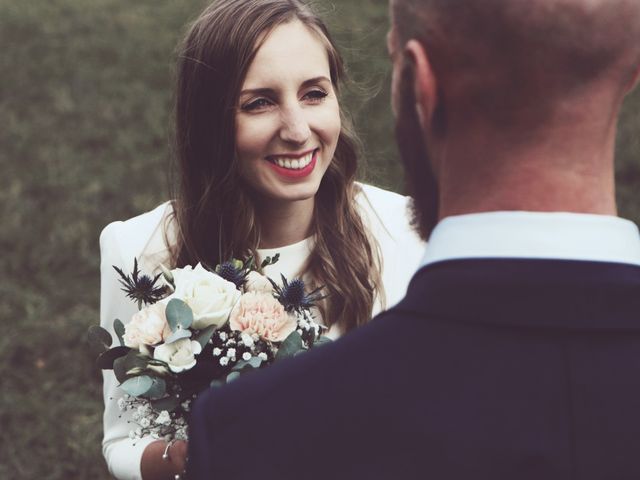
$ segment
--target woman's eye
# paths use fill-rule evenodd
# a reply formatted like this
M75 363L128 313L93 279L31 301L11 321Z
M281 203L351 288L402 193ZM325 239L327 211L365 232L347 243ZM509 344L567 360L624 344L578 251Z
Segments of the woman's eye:
M305 94L304 99L313 102L317 103L322 101L322 100L328 96L328 95L329 94L324 91L320 90L313 90Z
M242 110L247 111L251 111L263 109L267 108L271 106L271 102L268 100L264 98L260 98L242 106Z

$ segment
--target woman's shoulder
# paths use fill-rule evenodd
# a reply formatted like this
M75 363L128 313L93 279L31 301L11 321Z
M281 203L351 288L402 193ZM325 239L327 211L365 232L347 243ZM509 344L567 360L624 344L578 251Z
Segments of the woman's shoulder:
M105 226L100 235L100 247L103 255L109 252L117 251L121 259L128 265L135 258L144 266L152 257L167 256L169 249L168 243L173 244L175 237L173 225L173 210L171 202L166 202L149 211L123 221L115 221ZM160 264L149 265L153 271Z
M383 211L388 210L397 212L397 208L406 208L410 201L410 197L405 196L392 191L381 188L373 185L362 183L357 184L360 188L360 193L358 196L359 204L368 203L373 208L378 211Z
M382 278L386 300L386 308L394 305L405 295L407 286L419 264L420 258L424 255L425 243L416 232L412 225L411 198L370 185L360 184L361 190L358 196L357 200L372 235L376 240L378 244L382 262Z
M360 191L356 198L357 203L364 214L376 237L379 229L392 237L397 239L401 237L412 236L417 236L411 227L410 198L406 196L371 185L359 183Z

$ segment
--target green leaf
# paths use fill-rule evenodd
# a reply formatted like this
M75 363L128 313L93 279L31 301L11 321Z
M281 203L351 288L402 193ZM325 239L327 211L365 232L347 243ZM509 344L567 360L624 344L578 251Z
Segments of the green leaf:
M193 324L193 313L190 307L183 301L179 299L171 299L167 305L166 310L166 317L172 332L175 332L178 328L187 329Z
M121 346L125 346L123 337L125 333L125 329L124 325L121 320L115 318L114 323L114 330L117 336Z
M166 282L171 286L174 291L175 289L175 284L174 277L172 273L165 265L161 264L160 263L160 268L162 272L162 274Z
M216 325L212 325L200 331L194 340L200 343L203 351L216 329Z
M177 408L180 404L180 398L176 395L164 397L159 399L151 400L151 404L153 408L157 411L161 411L165 410L171 412Z
M226 382L229 383L238 378L239 376L240 378L241 373L237 371L232 371L232 372L228 374L226 378Z
M145 397L151 399L160 399L166 395L166 383L163 379L146 375L139 375L131 378L122 383L120 386L124 391L130 395L137 397Z
M272 265L278 262L280 257L280 256L279 252L273 257L266 257L264 261L261 264L260 269L262 269L266 267L267 266Z
M226 385L226 382L222 380L216 379L215 379L211 381L210 386L212 388L218 388L222 386Z
M237 372L241 373L247 370L259 369L263 362L261 358L253 356L249 361L241 360L237 362L234 366L231 371L233 372Z
M294 356L299 351L304 349L302 338L298 332L294 331L283 341L278 350L276 356L276 360L281 360L281 359Z
M133 377L120 384L120 387L128 394L132 396L139 397L144 395L152 388L154 381L152 377L144 375Z
M169 344L181 339L186 338L190 338L192 334L190 330L186 329L179 328L169 336L164 342L165 344Z
M320 336L314 341L313 346L314 348L317 347L328 344L334 342L329 337L325 336Z
M88 341L93 349L97 352L101 353L109 349L112 343L112 337L110 333L105 329L99 326L94 325L90 327L88 331L87 336Z
M97 366L102 369L113 369L115 360L124 356L131 350L129 347L121 346L117 346L106 351L101 354L97 357L96 362Z
M160 399L166 395L166 383L164 379L156 377L151 377L153 381L152 385L149 389L144 395L150 399Z
M124 356L116 359L113 363L113 368L115 376L120 383L124 383L128 379L135 375L130 372L135 369L143 370L147 368L149 357L142 355L137 350L132 349Z

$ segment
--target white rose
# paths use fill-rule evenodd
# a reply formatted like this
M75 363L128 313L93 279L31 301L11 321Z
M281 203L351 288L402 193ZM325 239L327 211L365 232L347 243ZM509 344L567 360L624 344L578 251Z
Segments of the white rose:
M273 292L273 287L269 280L263 275L255 271L251 271L246 277L245 286L245 290L248 292L265 293L269 294Z
M237 302L241 294L234 283L228 281L216 274L205 269L199 262L194 269L190 266L172 271L176 288L173 294L162 301L166 303L175 298L182 300L193 310L194 320L192 328L199 330L212 325L219 327L225 324L233 307Z
M163 344L155 348L154 353L154 358L168 364L171 371L177 373L193 368L196 363L195 355L201 353L201 345L197 341L193 341L187 338L184 338L168 344Z
M166 305L157 303L134 314L130 322L125 325L125 331L123 339L126 346L131 348L138 349L146 345L154 345L159 343L165 339L171 332L165 314Z

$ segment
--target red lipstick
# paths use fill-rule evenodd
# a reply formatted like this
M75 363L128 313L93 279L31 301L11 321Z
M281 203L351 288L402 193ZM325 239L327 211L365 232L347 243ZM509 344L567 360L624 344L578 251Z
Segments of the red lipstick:
M292 169L281 167L274 162L273 161L269 161L270 166L281 176L294 179L298 179L306 177L312 173L315 167L317 162L317 158L319 150L316 150L313 155L311 162L305 167L301 169ZM279 158L286 157L284 155Z

